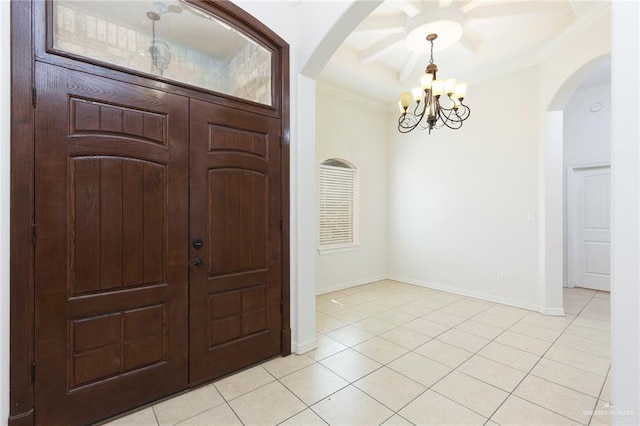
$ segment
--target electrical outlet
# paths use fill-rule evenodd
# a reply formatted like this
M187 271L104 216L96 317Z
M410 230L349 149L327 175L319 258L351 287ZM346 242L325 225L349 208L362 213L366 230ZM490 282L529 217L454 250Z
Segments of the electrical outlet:
M498 273L497 276L497 281L499 282L503 282L504 280L504 274L502 273Z

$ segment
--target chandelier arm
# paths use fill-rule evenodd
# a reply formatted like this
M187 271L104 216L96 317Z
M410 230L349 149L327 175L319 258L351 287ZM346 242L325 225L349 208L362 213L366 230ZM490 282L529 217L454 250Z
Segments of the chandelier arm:
M409 127L413 126L412 122L413 123L418 121L416 116L413 114L409 113L405 113L400 117L399 122L403 127ZM408 126L404 123L409 123Z
M416 116L410 113L405 113L401 115L398 121L398 130L402 133L407 133L415 129L419 125L420 121L416 119Z
M422 111L420 112L418 112L420 105L421 102L417 102L413 113L416 117L420 117L421 120L423 116L424 116L427 104L428 104L426 97L423 103Z
M449 108L447 108L443 106L441 106L441 110L448 112L456 110L455 109L455 107Z
M462 113L460 114L461 118L463 121L467 119L470 115L471 113L471 109L467 106L461 103L462 108L458 108L461 109L462 109Z
M455 111L461 107L459 106L465 106L461 104L458 106L456 106L454 101L449 98L450 99L452 104L451 108L447 108L443 106L441 106L441 109L448 112Z
M467 107L463 107L465 108L458 108L458 110L456 112L456 117L457 115L459 121L465 121L470 115L470 109Z
M444 126L445 126L450 129L455 130L457 130L461 128L463 124L463 122L457 122L447 121L443 121ZM449 124L452 123L454 124Z
M444 114L444 112L441 116L441 121L442 125L454 130L456 130L462 127L463 121L453 119L450 117L451 113L449 114Z
M436 129L440 129L444 127L442 120L439 120L435 122L432 128L438 130Z
M470 111L468 107L460 107L456 108L448 109L444 109L443 115L445 115L448 121L455 122L462 122L466 120L470 114Z
M456 116L457 114L455 110L451 109L452 110L447 110L442 113L443 119L443 121L450 122L454 122L456 123L461 121Z
M445 112L443 112L444 121L445 121L452 123L456 123L461 122L464 120L460 120L457 116L457 114L455 110L449 110Z
M441 106L441 109L448 112L453 112L453 111L457 112L457 115L463 120L465 120L470 114L470 108L466 105L460 101L460 103L458 106L454 106L451 108L446 108ZM462 110L462 113L459 112Z

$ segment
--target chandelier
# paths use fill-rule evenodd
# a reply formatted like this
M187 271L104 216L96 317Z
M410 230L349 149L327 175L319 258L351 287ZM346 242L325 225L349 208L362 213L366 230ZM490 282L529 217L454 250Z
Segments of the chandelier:
M419 87L415 87L409 92L401 92L399 104L401 114L398 121L398 130L402 133L407 133L417 128L428 129L430 134L432 129L437 129L445 126L451 129L459 129L470 114L470 108L463 103L466 93L467 87L466 83L457 83L453 77L443 80L437 80L436 75L438 68L433 59L433 41L437 38L437 34L429 34L425 39L431 43L430 61L421 79ZM409 109L412 99L416 102L412 112Z
M161 13L157 13L153 11L149 11L145 14L152 22L152 39L151 44L148 50L151 56L152 72L153 74L156 69L158 75L163 76L163 73L168 67L172 57L169 45L163 41L156 38L156 25L161 19ZM183 9L177 9L171 5L167 11L170 11L176 13L180 13Z

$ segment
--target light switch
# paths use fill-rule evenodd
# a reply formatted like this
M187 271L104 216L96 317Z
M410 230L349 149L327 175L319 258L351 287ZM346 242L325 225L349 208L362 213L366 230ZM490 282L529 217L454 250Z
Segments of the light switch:
M534 221L535 219L535 211L530 211L527 213L527 217L528 221Z

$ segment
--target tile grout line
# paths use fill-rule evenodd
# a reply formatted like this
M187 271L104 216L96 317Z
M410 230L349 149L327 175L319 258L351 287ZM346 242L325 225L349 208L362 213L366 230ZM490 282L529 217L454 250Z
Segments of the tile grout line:
M433 385L434 386L454 371L457 371L461 373L466 375L465 373L458 370L458 369L466 360L453 369L448 373L430 386L421 393L406 404L398 410L396 411L387 406L386 405L355 385L355 381L356 382L379 370L384 367L391 368L387 365L407 354L405 353L384 364L381 363L381 366L375 369L354 381L348 381L349 385L353 385L354 387L373 399L382 405L389 409L396 414L402 417L399 412L416 399L423 394L429 390L439 394L457 404L462 406L483 417L482 414L476 412L454 400L451 399L433 389ZM490 309L495 306L502 306L496 303L491 303L493 304L489 305L484 309L478 312L458 323L452 326L448 324L442 324L432 320L426 319L438 324L449 327L448 329L438 334L434 337L430 336L425 336L430 338L428 341L411 349L398 345L409 351L407 353L412 352L419 356L425 356L414 351L416 349L433 340L453 329L455 329L464 323L469 322L474 318L480 314ZM548 349L541 355L535 354L531 354L539 357L538 361L533 365L518 384L509 394L505 400L508 399L527 376L531 374L531 372L544 357L544 356L557 341L566 331L568 327L572 324L579 315L582 310L571 320L571 322L565 326L556 339L552 342L544 341L550 344ZM345 345L348 347L343 350L324 358L325 359L342 352L347 349L352 349L358 353L376 362L379 362L376 360L374 360L365 354L358 351L355 347L361 344L374 339L377 337L388 341L386 338L382 337L382 334L400 328L405 324L414 320L410 320L402 324L393 324L397 327L395 327L382 333L375 334L370 338L358 343L351 345ZM477 355L484 358L489 360L495 362L506 365L498 361L492 360L481 355L478 353L484 348L491 343L496 341L496 339L507 331L510 331L513 326L521 322L528 315L525 315L516 321L506 328L492 339L488 339L489 341L484 345L473 353L473 355ZM378 313L369 315L359 320L347 324L343 327L350 325L363 331L366 332L368 331L361 329L353 324L358 322L363 321L369 318L374 318L384 312L388 312L410 303L411 302L407 302L387 309ZM475 301L475 299L467 297L463 297L459 299L435 309L428 313L418 317L415 319L421 318L425 319L424 317L434 312L437 312L457 302L464 300L470 300ZM471 335L483 338L487 338L483 336L477 336L477 334L467 332L463 330L457 330L457 331L470 334ZM406 378L415 382L412 378L408 377L403 374L392 369L392 370ZM498 407L487 420L487 423L490 419L495 413L502 405L501 403ZM544 329L547 327L540 327L534 324L530 324L525 322L523 323L535 327ZM590 302L595 296L595 292L583 308L584 309ZM513 332L526 337L530 338L534 337L519 333L516 331L511 331ZM523 350L523 349L514 347L509 344L505 345L511 347L517 350ZM375 303L375 299L369 300L371 301L360 303ZM347 309L354 309L359 304L348 307ZM492 384L479 380L482 382L493 387L496 387ZM428 357L424 357L432 361L439 363L439 362ZM315 362L317 362L324 366L328 369L328 367L323 364L319 360ZM559 413L556 413L557 414L567 418L569 418ZM495 327L489 323L485 325ZM396 345L398 344L394 342L390 341L389 342ZM336 374L337 373L329 368L329 370ZM485 324L480 321L477 321L481 324ZM338 318L332 317L333 318L340 321ZM455 314L446 314L456 316ZM508 365L507 365L507 367L514 368ZM555 413L553 410L548 410L550 411ZM344 343L339 341L339 343L344 344ZM453 345L454 347L458 348L457 346ZM573 389L567 388L573 391ZM343 377L341 376L338 374L339 377ZM428 298L429 296L424 297ZM527 402L534 403L529 401ZM542 408L549 409L544 407ZM401 294L401 292L397 294ZM340 389L344 389L344 387ZM331 338L330 336L327 337ZM446 367L450 368L449 366Z
M356 382L379 370L384 367L391 368L387 365L407 354L403 354L398 357L391 360L365 375L352 382L350 381L349 385L352 385L382 405L388 408L393 412L401 417L402 417L399 412L414 401L420 396L429 390L439 394L457 404L462 406L483 417L481 414L463 405L456 401L449 398L433 389L433 385L434 386L454 371L457 371L461 373L466 375L465 373L458 370L459 367L466 362L466 360L453 369L448 373L430 386L421 393L406 404L397 411L393 410L364 391L356 386L355 383ZM437 340L438 337L447 332L458 327L460 325L470 321L475 317L484 312L490 309L495 306L499 306L501 304L493 303L484 309L465 319L461 322L452 326L447 324L443 324L427 319L428 320L441 325L449 327L448 329L440 333L433 337L431 336L425 336L430 338L428 341L411 349L398 345L404 349L408 349L407 353L412 352L419 356L425 356L414 351L416 349L433 340ZM594 293L589 300L583 307L580 312L578 312L569 324L568 323L553 342L544 341L551 344L549 346L542 355L532 354L539 357L538 361L530 368L523 378L509 394L505 400L509 398L527 376L529 376L538 363L543 359L546 354L557 341L566 331L568 327L572 324L582 311L593 299L597 293ZM385 333L402 327L403 325L414 320L410 320L402 324L393 324L397 326L390 330L388 330L383 333L375 334L370 338L356 344L352 345L347 345L347 348L352 349L357 352L366 357L372 359L365 354L359 352L355 347L356 346L371 340L377 337L388 341L393 344L398 344L388 340L381 335ZM486 359L488 359L478 353L491 343L496 341L496 339L507 331L510 331L513 326L521 322L527 315L525 315L505 329L497 335L492 339L487 339L490 341L484 345L476 351L474 352L472 356L477 355ZM354 325L355 323L366 320L366 319L375 317L380 314L384 312L388 312L410 303L411 302L407 302L402 304L391 307L383 311L379 312L375 314L369 315L360 320L349 323L344 326L351 325L358 329L360 328ZM456 300L440 307L435 309L428 313L418 317L415 319L421 318L426 319L424 317L434 312L437 312L459 301L464 300L470 300L475 301L475 299L467 297L463 297L458 300ZM498 407L491 415L486 421L485 423L489 422L491 418L497 412L504 402L498 406ZM474 336L485 338L487 338L483 336L477 336L477 334L467 332L462 330L457 330L460 332L467 333ZM535 338L535 337L520 333L516 331L511 331L513 332L528 338ZM392 370L406 378L415 382L412 378L408 377L403 374L392 369ZM353 309L359 312L362 312L354 308L359 305L353 305L347 308L349 309ZM506 346L508 346L518 350L524 350L507 344ZM362 303L375 303L375 299L365 302ZM439 363L439 362L428 357L424 357L432 361ZM530 325L534 327L538 327L538 326L534 324L523 323ZM489 360L505 365L501 362L489 359ZM546 407L541 407L550 411L555 413L553 410L550 410ZM494 387L496 387L488 382L487 385ZM568 417L558 413L557 414L562 416L568 419ZM496 327L490 324L486 324L486 325ZM340 321L338 318L332 317L333 318ZM539 327L540 328L544 329L547 327ZM480 321L478 321L481 324L485 324ZM367 332L366 330L359 329L361 330ZM480 380L481 382L486 383L486 382ZM457 346L453 345L454 347L458 348ZM594 354L590 355L598 356ZM506 365L509 367L513 368L513 367ZM573 389L567 388L573 391ZM530 401L529 402L538 405ZM424 297L428 298L429 296ZM442 292L438 292L437 294ZM339 351L339 353L343 351ZM343 377L339 375L339 373L338 376ZM327 337L331 338L330 336ZM446 367L450 368L449 366Z
M456 371L467 376L500 390L504 391L504 390L492 384L479 379L469 375L457 369L461 366L474 356L479 356L481 357L508 367L513 368L501 362L495 361L485 357L479 354L479 352L491 343L495 341L499 336L503 334L512 327L516 324L521 321L522 317L521 319L512 324L507 328L497 335L492 339L487 339L490 341L484 345L472 354L472 356L468 358L457 366L444 376L432 384L427 390L431 390L436 393L465 408L477 414L486 419L486 421L482 424L485 424L490 421L492 421L491 418L504 402L511 395L512 391L491 415L487 417L468 407L464 405L433 389L433 387L448 376L453 372ZM479 312L475 314L461 323L455 326L433 338L434 340L441 335L456 327L461 324L468 321L486 311L497 304L496 303ZM454 345L451 345L457 348L465 350ZM482 337L481 335L476 337ZM490 325L489 323L485 325ZM471 334L470 332L466 334Z
M402 407L398 412L403 409L429 390L440 395L456 404L461 406L477 414L486 419L485 424L490 421L490 417L486 417L482 414L466 406L433 389L434 386L441 381L451 374L452 372L456 371L466 376L479 381L497 389L504 391L504 390L492 384L476 378L458 370L458 368L466 362L471 358L476 355L489 360L506 366L512 368L514 368L501 362L490 359L483 356L478 353L491 343L495 341L499 336L503 334L520 321L525 317L521 317L521 318L506 328L492 339L489 339L483 336L478 336L472 333L469 333L462 330L458 330L458 331L478 337L484 338L490 341L474 352L468 352L473 354L450 371L430 386L428 386L426 390L417 396ZM477 316L485 312L495 306L501 306L501 304L495 303L491 303L491 305L467 318L461 322L457 324L452 326L448 329L437 335L433 337L427 342L425 344L433 340L437 340L437 336L438 337L442 335L464 323L470 321ZM457 302L457 301L436 309L428 314L427 314L418 318L422 318L425 316L438 311L452 304ZM466 351L466 349L453 345L449 343L438 340L439 342L448 344L456 348ZM421 354L417 353L416 354L424 357L432 361L439 363L439 362ZM469 299L475 302L474 298L465 297L459 300L464 300ZM485 324L479 321L477 321L481 324L497 328L500 328L489 324ZM507 319L507 317L503 315L495 314L491 315L501 316ZM413 352L423 344L411 350ZM441 324L441 325L449 326L445 324ZM446 366L450 369L452 367ZM400 374L404 376L403 374L398 372ZM496 413L494 412L492 415Z
M433 337L424 335L430 338L428 341L414 348L409 350L409 352L413 352L417 355L422 356L436 363L441 364L441 363L428 357L427 357L416 352L414 352L417 348L433 340L437 340L440 335L444 334L453 329L464 323L469 321L473 318L490 309L495 306L500 306L502 305L494 302L488 302L490 303L487 307L458 323L452 326L445 324L437 323L436 321L428 320L441 325L449 327L448 329L440 333ZM444 376L435 382L430 386L426 387L425 391L421 393L414 398L406 404L395 413L399 415L399 411L403 409L429 390L431 390L459 405L470 410L475 413L484 417L483 415L463 405L456 401L452 400L446 396L432 389L435 385L446 377L454 371L458 371L457 368L458 368L467 361L465 360L452 370ZM476 301L476 298L465 297L461 297L460 299L453 301L438 308L433 309L432 311L415 319L423 318L428 315L434 312L437 312L455 303L463 300L467 300ZM521 318L513 323L492 339L486 339L490 341L476 351L471 354L483 357L477 353L488 345L501 335L523 319L525 317L521 317ZM413 379L397 371L392 369L392 370L401 375L415 382ZM478 337L485 338L482 336L477 336L474 334L470 333L460 330L457 331ZM395 309L399 307L410 303L408 302L397 306L390 309L389 310ZM495 387L494 385L485 382L475 378L473 378L493 387ZM484 325L495 327L489 323ZM434 294L443 293L447 294L449 293L443 292L434 293ZM465 350L454 345L450 345L460 349ZM496 316L502 316L506 319L508 317L501 315ZM377 335L380 337L386 340L383 336ZM449 314L448 315L456 316L457 315ZM395 328L403 327L401 325ZM444 365L448 368L452 368L451 367ZM459 372L466 375L466 374L460 371ZM490 360L494 362L498 361ZM498 362L503 365L505 364ZM423 334L418 332L417 332L419 334ZM428 298L429 296L424 297ZM486 359L488 358L482 357ZM479 323L483 324L482 322ZM437 341L441 342L440 340Z
M601 397L605 386L608 379L608 374L610 373L611 369L611 364L607 372L607 375L604 380L597 398L596 403L591 414L588 425L590 426L595 414L599 402L602 401ZM611 403L611 401L606 401L607 403Z
M156 426L160 426L160 423L158 419L157 415L153 406L150 407L154 416L156 422Z
M458 367L453 368L446 374L431 385L430 386L426 386L421 383L417 382L413 379L398 371L397 371L390 367L387 367L404 377L417 383L426 388L425 390L416 396L400 408L395 413L402 417L399 412L405 408L429 390L442 396L456 404L461 406L479 415L484 418L484 416L468 407L465 406L456 401L449 398L445 395L433 390L433 385L434 386L439 382L449 375L454 371L457 371L457 368L465 362L467 361L465 360L458 365ZM478 315L496 305L491 303L491 305L479 312L475 314L470 318L468 318L461 322L453 326L439 334L434 337L426 336L431 338L427 342L412 349L408 352L412 352L419 356L423 357L431 361L442 365L448 368L452 368L450 366L443 364L436 360L430 358L421 354L413 351L416 349L433 340L435 340L441 335L445 333L463 323L470 320L474 316ZM436 309L434 311L417 318L422 318L425 316L438 311L452 304L458 302L456 301L453 302ZM452 346L461 349L454 345L450 345ZM482 348L478 349L478 351L485 347L483 346ZM472 356L478 353L476 351ZM466 297L459 300L467 299ZM466 334L471 334L470 332ZM476 337L481 337L480 335ZM416 332L420 334L422 333ZM381 403L383 402L377 401Z
M397 415L406 420L399 412L406 407L422 395L431 389L437 382L441 380L452 372L456 370L455 368L453 369L439 380L434 383L430 386L426 386L421 383L417 382L413 379L400 372L399 372L387 366L392 362L412 352L419 356L423 357L431 361L442 365L448 368L452 368L450 367L430 358L413 351L423 345L433 340L436 340L436 337L440 336L440 335L445 333L463 323L469 320L471 318L467 318L462 322L450 327L445 331L439 334L434 337L424 335L430 339L428 341L412 349L408 349L408 352L390 361L385 364L383 364L378 368L370 372L364 376L349 384L354 386L354 387L385 407L394 413L390 418L394 415ZM426 388L423 392L420 393L400 408L401 409L395 410L389 407L381 401L378 400L374 397L354 384L358 381L379 370L384 367L387 367L396 373ZM463 297L458 300L456 300L433 310L425 315L417 317L416 319L422 318L425 316L438 311L452 304L462 300L469 299L468 297ZM347 347L354 350L359 353L356 349L353 349L353 347L366 342L375 338L378 337L388 341L388 340L381 336L382 333L371 338L352 346ZM495 305L495 303L491 303L491 304L481 311L473 315L472 317L477 315L489 309ZM406 302L408 303L401 304L391 308L385 311L386 312L408 304L411 302ZM456 401L451 400L456 404L470 410L470 409L461 404ZM398 326L392 329L386 332L402 327L402 325L398 325ZM391 343L397 345L397 343L389 341ZM443 293L443 292L434 293L434 294ZM450 399L443 395L442 396L448 399ZM408 348L402 347L406 350ZM365 353L361 355L366 356ZM414 321L412 320L406 323ZM423 333L415 332L419 334ZM463 361L460 365L464 363ZM429 296L424 297L428 298ZM372 317L376 315L370 316ZM403 347L399 345L397 346ZM455 345L451 345L455 347ZM440 393L437 394L441 395ZM471 411L476 412L472 410L471 410Z
M520 397L517 395L513 395L513 393L532 372L539 363L544 357L544 356L564 333L569 326L575 321L579 314L582 310L571 320L571 321L543 354L530 369L527 373L514 388L509 394L505 400L499 405L489 418L490 420L511 396ZM544 407L534 402L524 398L520 398L528 402L545 409L549 411L574 421L574 420L547 407ZM595 294L588 300L591 301ZM550 381L550 382L560 386L560 385ZM532 375L536 378L538 376Z
M424 296L416 295L414 300L408 301L392 306L377 305L385 308L384 310L371 314L354 309L358 306L370 303L375 305L377 300L387 297L399 296L399 300L403 299L402 295L406 295L414 289L410 287L423 288L419 286L402 285L392 287L394 292L376 298L362 301L350 306L343 305L345 310L350 309L366 315L361 319L347 323L322 312L317 312L328 317L346 324L326 333L318 332L319 334L337 342L345 347L319 360L305 354L311 360L310 364L297 368L278 378L263 365L275 358L256 365L261 367L270 375L273 380L252 390L243 393L227 401L216 386L216 381L210 384L222 398L223 402L179 421L184 422L210 410L226 405L242 425L246 424L231 406L231 402L248 394L263 388L272 383L278 383L303 404L303 409L276 424L283 423L308 409L325 422L324 418L313 409L316 404L351 386L382 406L388 409L392 414L382 422L387 421L396 415L405 420L412 423L399 413L418 398L430 390L435 393L485 418L485 416L432 388L455 371L498 389L503 390L492 384L476 378L465 373L458 369L470 359L475 356L489 360L496 363L525 373L525 375L486 420L484 424L491 422L493 417L511 396L520 398L534 405L542 408L569 420L576 421L563 414L558 413L552 409L513 394L527 377L532 376L538 378L533 371L544 358L569 367L574 366L545 357L552 348L559 346L605 359L597 354L568 346L562 344L558 342L565 334L596 343L605 343L591 338L573 334L567 331L578 319L594 321L595 326L606 321L600 319L580 316L595 299L602 300L607 299L595 297L601 292L597 291L591 294L589 298L579 311L568 323L542 354L538 355L518 347L495 340L508 331L527 338L537 338L517 331L510 330L516 325L522 323L530 326L553 331L558 331L545 327L523 321L536 311L529 312L520 308L514 308L525 313L524 315L490 339L479 333L467 331L457 328L464 324L474 324L497 328L501 328L505 325L498 327L494 325L485 323L475 318L495 307L506 306L496 302L480 301L487 306L468 317L470 311L476 310L471 306L466 308L462 306L457 307L464 312L465 317L459 317L456 312L450 313L446 309L457 303L465 301L477 302L475 298L457 295L455 299L435 308L418 305L430 311L417 317L413 313L402 311L401 308L421 300L442 295L449 295L450 293L444 291L436 290ZM387 368L401 376L426 388L410 401L397 410L392 409L356 385L357 382L381 370L383 368ZM332 373L346 381L345 385L311 405L307 405L299 396L285 385L281 380L314 364L318 364ZM476 350L472 352L470 357L461 362L456 367L452 367L415 351L419 348L434 340L461 350L468 350L438 339L443 335L454 329L458 332L485 339L488 341ZM423 357L428 360L452 369L429 386L425 386L408 376L393 369L388 365L411 353ZM352 381L343 377L322 363L322 361L351 349L356 353L379 364L377 368ZM481 351L494 342L507 346L513 349L523 351L539 357L538 359L528 371L521 370L510 365L492 359L480 354ZM354 324L371 318L378 319L394 326L390 329L379 333L371 333L371 337L352 345L348 345L326 334L344 327L351 326L365 333L369 331L360 328ZM380 362L355 348L360 345L373 340L379 338L406 351L401 355L384 362ZM425 337L427 341L412 348L408 348L384 337L382 335L401 328L412 331ZM418 319L422 319L448 328L434 336L428 336L403 326ZM438 312L460 318L462 321L453 325L446 324L424 317ZM405 314L414 318L400 324L377 316L394 311ZM611 364L609 364L608 370L597 396L594 408L587 424L588 426L593 421L595 412L603 394L606 382L611 370ZM577 393L593 398L592 395L580 392L540 376L540 379ZM344 294L339 297L351 297L356 300L358 294L385 288L385 286L378 286L370 290L366 290L349 294ZM499 313L491 314L512 321L510 314L507 310L503 315ZM152 411L156 425L160 425L160 421L153 405L151 405ZM582 327L598 331L605 332L601 329L587 325L578 324ZM445 300L433 301L438 304L442 303L448 299L444 298ZM575 367L584 372L593 373L590 371ZM539 339L548 343L545 339Z

